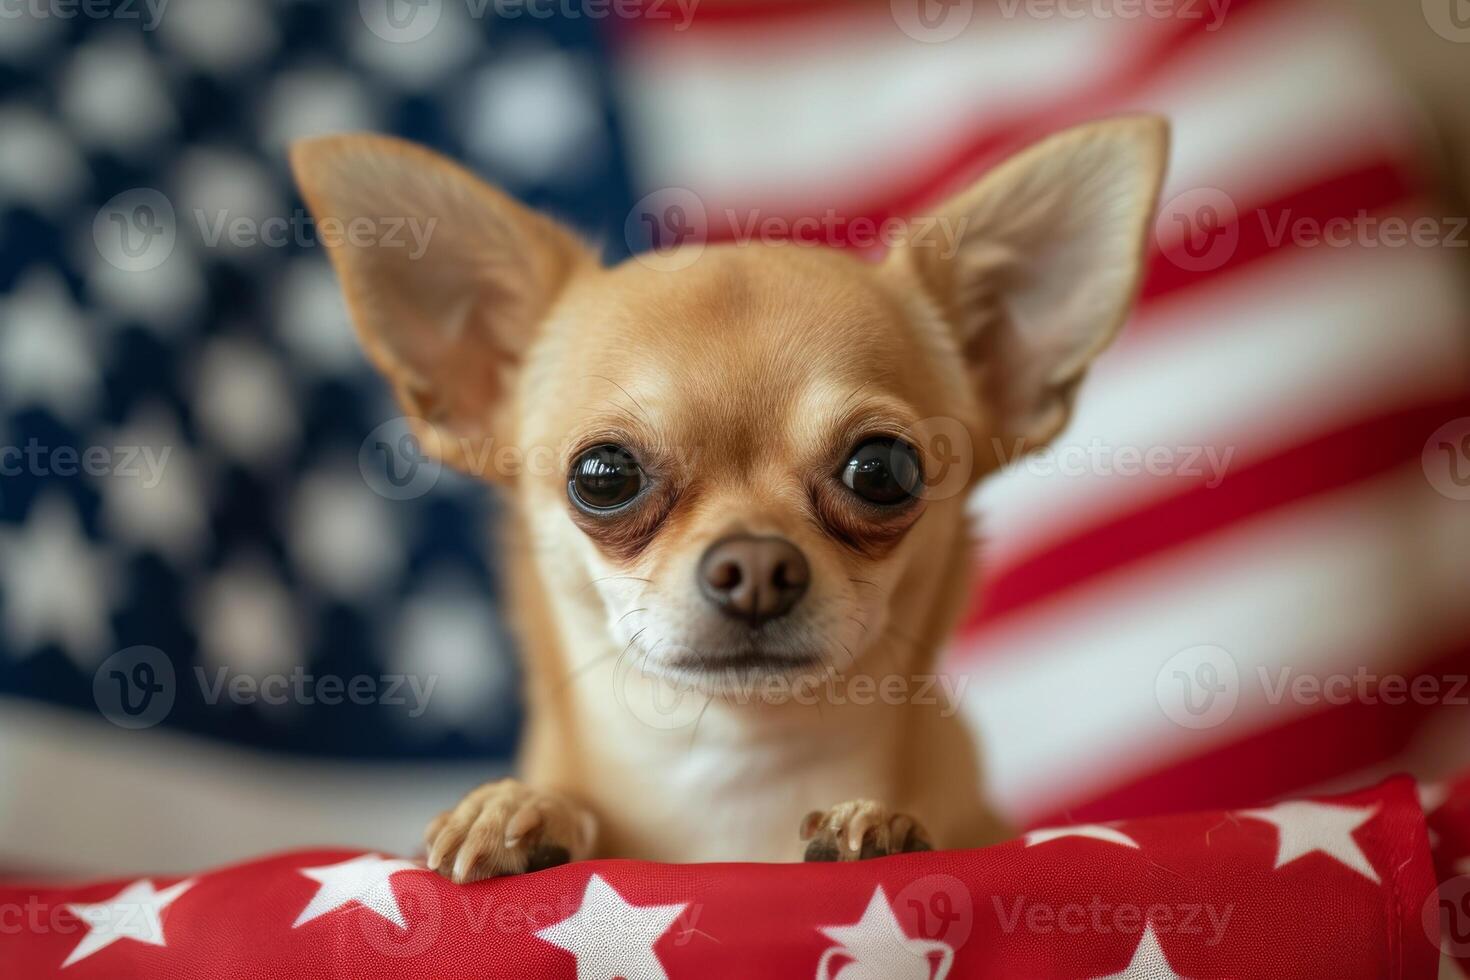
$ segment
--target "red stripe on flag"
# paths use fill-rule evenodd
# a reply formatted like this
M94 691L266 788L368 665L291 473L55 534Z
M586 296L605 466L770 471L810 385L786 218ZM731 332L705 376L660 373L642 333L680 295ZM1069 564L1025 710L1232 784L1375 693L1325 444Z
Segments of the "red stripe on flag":
M1215 488L1198 485L1182 493L1086 531L1000 570L977 589L977 598L960 629L960 637L971 638L1017 610L1096 578L1290 503L1341 488L1391 470L1420 455L1426 436L1446 420L1470 413L1469 395L1402 409L1331 432L1229 473Z
M1122 784L1087 801L1048 813L1034 822L1035 826L1112 820L1194 810L1245 806L1267 801L1379 765L1402 753L1419 731L1440 711L1465 711L1461 701L1448 703L1449 697L1466 698L1470 691L1462 682L1470 673L1470 642L1465 641L1432 660L1399 673L1411 691L1415 678L1436 677L1438 700L1408 698L1402 703L1387 704L1384 696L1332 706L1246 736L1211 751L1190 754L1188 758ZM1380 685L1387 675L1378 674ZM1383 662L1381 658L1359 662Z
M693 0L615 0L616 16L609 16L606 23L615 33L636 32L640 34L683 31L693 26L703 33L780 30L788 37L804 30L830 35L834 19L852 23L867 22L880 29L899 30L899 0ZM1217 32L1221 22L1257 0L1225 0L1224 9L1218 13L1197 0L1154 0L1147 17L1138 17L1137 21L1171 21L1202 24ZM1033 13L1021 0L975 0L972 20L986 21L1019 19L1058 20L1064 16L1054 8ZM916 7L934 0L901 0ZM685 9L691 7L688 27L682 27ZM963 11L953 11L955 18L964 16ZM1268 0L1280 6L1282 0Z
M1382 159L1327 178L1311 186L1298 189L1280 198L1237 212L1235 219L1204 227L1196 215L1187 238L1153 254L1139 302L1163 297L1202 281L1218 282L1220 273L1248 268L1258 261L1294 246L1293 228L1311 232L1332 222L1353 221L1359 216L1381 211L1410 198L1429 183L1408 159ZM1216 257L1207 254L1220 235L1237 235L1234 245L1222 248Z

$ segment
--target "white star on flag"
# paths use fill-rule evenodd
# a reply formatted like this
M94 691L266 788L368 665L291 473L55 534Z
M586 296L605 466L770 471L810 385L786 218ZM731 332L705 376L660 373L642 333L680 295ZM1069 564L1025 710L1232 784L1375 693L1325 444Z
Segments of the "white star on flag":
M162 921L162 911L193 885L193 880L181 881L160 891L147 878L130 884L110 900L98 903L66 905L67 910L88 925L88 931L64 961L62 967L69 966L122 939L129 939L161 947L166 946Z
M16 529L0 527L0 607L10 648L22 656L51 641L59 645L77 666L93 672L112 648L111 610L119 585L117 569L107 549L88 540L72 500L56 491L49 491L34 502L27 520Z
M578 911L562 921L535 933L537 937L572 954L576 958L578 980L669 980L652 947L687 907L688 903L648 906L632 906L599 875L595 873L590 876Z
M1103 825L1088 824L1063 827L1038 829L1025 834L1025 844L1028 848L1055 840L1070 837L1087 838L1120 845L1138 850L1140 845L1128 835L1114 828Z
M401 928L407 929L407 923L389 881L393 874L404 871L428 873L426 868L406 860L384 858L369 853L334 865L298 869L300 873L318 882L320 886L293 924L295 928L355 901Z
M1278 850L1274 867L1278 869L1313 852L1327 855L1377 883L1381 881L1371 863L1352 836L1355 831L1372 819L1379 807L1360 808L1295 801L1269 808L1241 811L1240 815L1273 824L1278 830Z
M818 976L830 976L828 962L834 955L852 958L863 976L883 977L887 980L906 980L911 977L926 980L930 977L931 955L938 952L941 958L933 973L933 980L944 980L953 964L954 949L945 942L915 939L907 935L898 921L881 885L875 890L860 920L850 925L822 927L818 930L839 945L824 952L818 968Z
M1123 971L1103 977L1094 980L1186 980L1178 975L1165 955L1151 924L1148 923L1129 964Z

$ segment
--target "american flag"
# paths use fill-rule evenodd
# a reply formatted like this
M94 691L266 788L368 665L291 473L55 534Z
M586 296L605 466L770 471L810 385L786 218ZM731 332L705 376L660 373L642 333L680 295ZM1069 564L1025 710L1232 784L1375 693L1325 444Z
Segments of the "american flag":
M493 503L480 486L402 458L398 414L358 353L329 269L288 181L283 148L292 138L344 128L389 131L433 145L602 240L611 259L651 244L672 193L694 195L710 235L730 237L756 217L818 217L842 245L858 222L911 213L967 182L1010 149L1074 121L1135 109L1168 114L1176 139L1140 310L1088 379L1074 423L1051 451L1013 466L980 491L983 581L952 653L1000 805L1024 826L1246 805L1399 767L1441 775L1470 760L1470 602L1470 348L1463 280L1468 232L1438 206L1414 108L1361 32L1334 6L1291 0L1175 4L723 2L653 4L633 18L596 3L528 4L179 0L62 18L48 3L25 7L0 28L0 433L6 467L0 498L0 865L97 873L181 873L283 847L323 843L407 853L429 814L509 765L520 711L487 531ZM1390 696L1425 677L1435 692Z
M904 855L858 863L659 865L628 861L579 862L528 875L457 886L414 862L375 853L334 850L291 852L205 872L68 886L0 886L0 961L25 978L280 977L321 979L405 976L629 980L921 980L1083 978L1094 980L1320 980L1430 980L1457 977L1456 959L1470 960L1470 778L1453 787L1417 789L1411 780L1400 778L1349 795L1240 810L1038 829L1015 841L977 850Z

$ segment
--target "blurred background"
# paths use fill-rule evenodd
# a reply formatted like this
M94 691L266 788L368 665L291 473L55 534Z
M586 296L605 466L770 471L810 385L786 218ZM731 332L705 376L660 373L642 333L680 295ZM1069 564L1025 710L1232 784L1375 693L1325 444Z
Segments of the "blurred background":
M510 764L520 719L514 656L499 607L491 492L418 458L353 339L331 270L289 179L283 150L293 138L344 129L392 132L436 147L624 257L691 218L716 239L758 218L824 217L832 245L846 245L856 221L912 213L966 183L1002 154L1067 123L1132 109L1165 112L1175 123L1175 152L1140 309L1085 388L1076 420L1052 452L1007 470L981 491L984 575L951 657L1003 806L1021 823L1250 802L1405 768L1430 777L1470 761L1470 211L1470 6L1463 0L895 0L879 3L818 0L360 0L23 0L0 5L0 869L89 873L185 870L279 847L328 843L414 851L424 819Z

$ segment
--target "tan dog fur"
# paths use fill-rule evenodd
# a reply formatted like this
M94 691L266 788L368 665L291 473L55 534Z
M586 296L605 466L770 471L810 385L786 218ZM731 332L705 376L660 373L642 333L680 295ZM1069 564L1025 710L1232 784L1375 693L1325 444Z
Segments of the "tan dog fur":
M1014 157L935 213L961 231L957 253L914 240L873 263L833 250L765 243L709 247L676 272L634 259L606 269L575 237L431 152L383 136L331 136L295 145L291 163L317 219L436 219L427 252L419 258L365 239L335 243L330 252L366 350L393 385L428 451L503 486L507 498L506 577L525 668L529 717L516 780L487 784L430 823L428 863L459 882L594 855L673 861L798 859L798 832L838 859L920 848L980 846L1004 838L1006 828L987 803L973 737L941 705L749 697L750 674L691 665L734 648L814 658L790 674L916 678L929 675L970 591L975 544L965 514L967 491L1015 449L1043 446L1066 423L1084 369L1120 327L1134 296L1166 156L1167 128L1159 118L1109 119L1062 133ZM782 536L802 550L811 568L811 587L790 614L752 634L713 613L694 586L695 566L708 544L732 532ZM961 478L899 510L873 513L833 477L855 444L874 433L912 440L928 479L941 482L923 432L937 418L959 435ZM568 472L579 449L603 441L632 447L650 480L648 495L617 518L590 517L568 502ZM674 691L685 700L671 716L660 708Z

